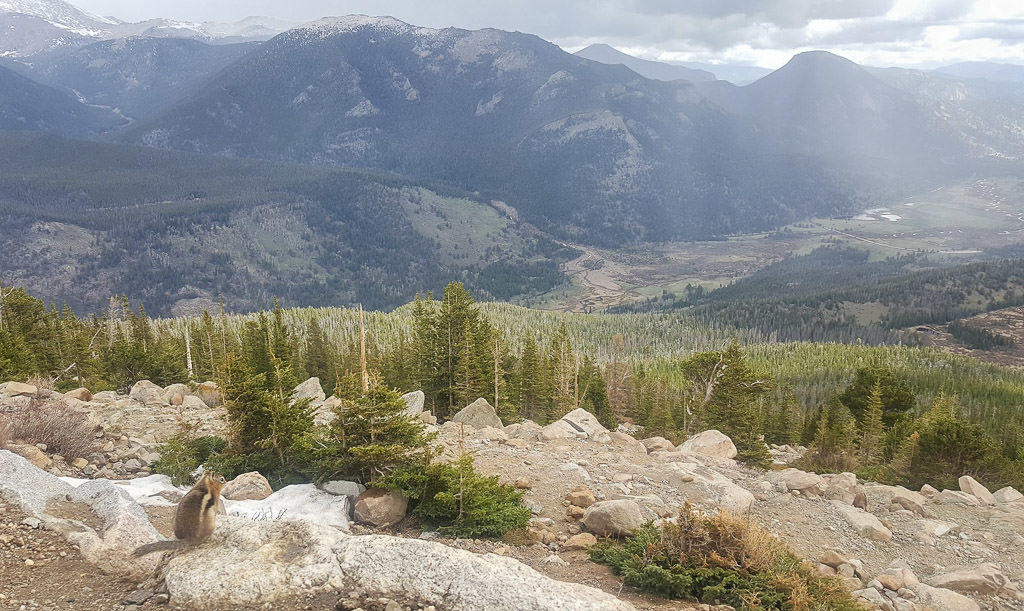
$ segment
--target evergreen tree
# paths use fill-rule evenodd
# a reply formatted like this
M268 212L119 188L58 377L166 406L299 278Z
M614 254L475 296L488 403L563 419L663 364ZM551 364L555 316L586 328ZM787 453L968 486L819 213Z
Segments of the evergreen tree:
M554 406L554 412L551 416L551 420L557 419L579 406L579 391L576 358L567 327L563 322L557 329L551 341L548 359L550 363Z
M419 463L423 460L427 441L422 426L404 413L406 405L399 392L376 383L367 393L346 401L334 409L335 417L329 426L310 431L301 443L309 474L319 481L343 478L353 478L363 482L372 482L395 469Z
M862 433L860 443L860 455L862 463L868 465L878 462L881 456L880 444L882 439L883 425L883 413L882 390L880 381L876 381L868 398L864 414L862 426Z
M682 363L682 372L690 382L690 397L688 403L701 428L719 430L730 437L747 462L762 465L769 459L767 448L761 438L762 423L758 409L758 399L773 390L773 380L750 369L738 345L735 341L726 351L698 353Z
M584 357L579 370L580 406L595 415L605 428L614 429L617 424L609 402L606 383L601 371L589 355Z
M917 404L916 398L905 381L895 375L892 371L879 367L865 367L857 370L853 381L843 392L839 398L862 426L869 398L876 384L880 385L883 407L883 422L885 426L891 426L901 414L912 412Z
M848 409L835 395L828 400L817 421L817 429L811 447L810 461L815 467L837 471L845 471L853 469L856 465L856 421Z

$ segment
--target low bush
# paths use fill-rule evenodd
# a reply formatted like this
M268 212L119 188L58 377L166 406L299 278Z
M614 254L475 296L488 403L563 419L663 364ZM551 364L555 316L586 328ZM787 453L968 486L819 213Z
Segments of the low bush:
M160 459L153 464L155 472L170 476L175 485L190 485L193 481L192 474L201 465L208 462L212 457L223 451L227 444L224 439L214 436L192 437L187 433L179 433L162 446L160 450Z
M819 575L814 568L800 560L788 547L762 528L730 514L702 515L686 504L674 523L666 522L659 527L650 522L623 543L602 542L590 550L593 561L611 566L615 572L623 577L626 585L667 597L711 604L728 604L738 609L851 610L860 609L838 579Z
M434 463L399 469L377 481L378 486L399 491L410 498L411 513L446 536L470 538L499 538L512 531L526 528L531 514L530 509L522 505L523 492L509 485L500 483L497 476L484 476L475 471L472 458L469 454L464 454L454 463Z
M0 428L6 429L1 435L5 435L9 441L20 440L36 444L41 443L46 445L49 452L61 455L69 459L86 456L93 450L93 429L85 415L70 408L64 401L48 402L32 400L26 409L8 414L6 418L6 426L0 423Z

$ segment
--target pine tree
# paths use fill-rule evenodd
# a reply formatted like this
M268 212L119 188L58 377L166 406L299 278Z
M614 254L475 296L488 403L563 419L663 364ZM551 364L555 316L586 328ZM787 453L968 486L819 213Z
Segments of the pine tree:
M549 357L554 405L553 419L557 419L578 406L578 386L576 358L567 328L564 321L557 329L551 341L549 352Z
M860 447L860 455L862 463L868 465L876 463L879 459L881 454L880 442L883 430L883 408L881 383L876 381L868 398L863 417L862 433Z
M307 434L301 443L309 474L319 481L342 478L353 478L365 482L371 482L397 468L418 463L423 459L427 441L422 426L404 413L406 405L399 392L376 383L368 392L350 400L345 400L334 410L335 418L328 427L322 427Z
M592 358L588 355L583 358L578 374L580 393L580 406L595 415L600 423L607 428L614 429L617 423L611 408L609 401L606 383L601 371Z

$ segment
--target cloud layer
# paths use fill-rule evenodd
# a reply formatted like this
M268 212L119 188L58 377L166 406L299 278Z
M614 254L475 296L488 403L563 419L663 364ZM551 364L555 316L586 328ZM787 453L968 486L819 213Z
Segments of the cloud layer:
M861 63L877 65L935 65L971 60L992 60L1024 63L1024 3L1017 0L564 0L527 0L494 2L485 0L447 0L441 3L418 0L254 0L243 2L213 2L202 0L72 0L76 5L91 12L134 21L158 16L195 21L209 20L232 21L255 13L298 23L329 15L359 13L375 15L386 14L414 24L431 27L496 28L534 33L572 50L596 42L607 43L634 54L654 59L750 63L775 68L797 52L812 49L827 49Z

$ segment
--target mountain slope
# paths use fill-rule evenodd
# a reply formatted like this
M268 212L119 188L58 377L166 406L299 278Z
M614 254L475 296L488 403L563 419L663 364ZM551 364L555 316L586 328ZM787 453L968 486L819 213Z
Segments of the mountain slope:
M707 84L702 90L718 103L739 115L750 118L779 148L798 154L816 156L836 171L851 176L866 186L903 178L926 181L948 177L971 152L961 135L912 95L886 83L853 62L824 51L797 54L786 65L752 84L739 88L717 83Z
M644 77L656 80L669 81L684 79L693 82L701 82L717 80L715 74L708 71L689 68L679 65L641 59L621 52L607 44L593 44L576 52L575 55L597 62L613 65L619 64L624 65Z
M84 136L101 133L123 123L122 119L111 112L82 104L64 93L33 81L0 65L0 130L29 131L38 131L56 134Z
M157 38L179 38L200 40L219 44L266 40L287 29L291 24L265 17L250 17L234 23L221 23L213 22L191 23L162 19L153 19L135 24L89 14L62 0L0 0L0 57L30 57L41 52L83 45L100 40L121 39L138 36Z
M76 95L92 104L118 108L123 114L139 120L152 117L197 90L201 84L254 48L254 44L210 45L195 40L135 37L126 39L102 41L82 46L54 49L21 61L11 61L11 67L40 82Z
M507 300L521 294L547 291L563 280L557 268L562 247L507 218L502 211L462 194L428 189L410 181L378 174L206 157L127 146L63 140L49 136L0 132L0 269L5 283L22 284L48 300L69 303L80 311L97 311L111 295L123 293L141 301L154 313L165 314L197 304L213 308L221 297L230 309L249 310L270 305L274 297L293 305L361 304L387 309L407 302L418 292L441 289L448 281L460 280L488 298Z
M216 154L382 169L495 194L536 223L564 237L614 245L635 240L701 236L762 228L813 213L832 213L849 205L849 197L831 186L812 160L774 154L770 145L757 139L756 132L706 101L690 83L649 81L621 66L609 66L578 58L534 36L500 31L417 28L389 18L350 17L316 22L275 37L206 85L205 90L159 118L133 128L125 139L153 146Z

